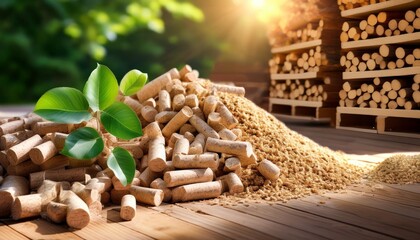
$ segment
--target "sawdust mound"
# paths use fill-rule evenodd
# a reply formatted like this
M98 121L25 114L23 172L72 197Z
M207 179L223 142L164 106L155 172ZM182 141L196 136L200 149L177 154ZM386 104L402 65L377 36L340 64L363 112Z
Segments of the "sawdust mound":
M243 171L241 178L246 188L246 192L234 196L236 197L259 200L279 201L302 197L312 193L317 193L324 190L334 190L341 189L350 184L357 182L361 179L362 169L348 163L342 153L333 151L328 148L320 146L311 140L289 129L281 122L273 116L244 97L219 92L219 96L222 101L232 112L239 122L238 126L243 132L242 141L250 141L259 160L266 159L271 161L281 168L281 177L275 182L271 182L263 178L258 172L254 166Z
M370 176L372 180L377 181L394 184L401 184L420 183L420 155L413 155L413 156L398 154L400 155L395 155L386 159L382 162L371 172Z

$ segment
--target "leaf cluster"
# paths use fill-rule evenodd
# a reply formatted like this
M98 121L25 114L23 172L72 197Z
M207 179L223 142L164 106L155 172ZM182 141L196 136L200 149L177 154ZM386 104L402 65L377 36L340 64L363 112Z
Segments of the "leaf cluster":
M104 65L98 64L96 69L92 71L86 83L82 92L75 88L63 87L54 88L43 94L36 104L34 112L40 116L50 121L62 123L78 124L85 121L95 120L98 124L98 129L101 129L100 124L109 133L121 139L128 140L142 136L142 126L135 112L129 107L123 103L116 101L120 90L124 96L129 96L134 94L144 86L148 78L147 74L143 73L138 70L131 70L124 76L119 87L116 77L110 69ZM102 137L102 133L91 127L82 127L70 133L66 140L61 154L77 159L85 160L94 158L103 152L105 145ZM119 147L117 147L112 150L107 162L109 167L123 184L125 185L131 182L134 176L135 168L135 164L134 160L128 151Z

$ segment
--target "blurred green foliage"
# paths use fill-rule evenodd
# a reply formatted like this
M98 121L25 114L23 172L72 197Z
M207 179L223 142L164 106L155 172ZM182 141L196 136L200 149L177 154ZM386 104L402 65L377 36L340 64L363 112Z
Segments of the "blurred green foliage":
M81 89L88 76L91 69L95 68L97 62L108 65L119 79L128 71L135 68L148 73L150 80L173 67L180 67L186 63L199 70L202 76L208 76L215 62L241 62L247 64L264 63L269 56L269 49L265 37L265 29L256 21L255 13L244 5L224 0L116 0L112 1L102 0L40 0L34 1L0 0L0 104L26 102L34 102L46 91L54 87L63 86L75 87Z
M81 89L91 70L96 66L96 62L104 63L112 69L118 79L121 79L124 73L133 68L149 73L149 78L153 78L170 68L181 66L187 62L205 75L209 73L216 57L226 46L212 31L208 31L200 24L204 18L203 12L189 1L183 0L117 0L113 1L101 0L40 0L34 1L0 0L0 67L0 103L34 102L48 89L59 86L75 87Z

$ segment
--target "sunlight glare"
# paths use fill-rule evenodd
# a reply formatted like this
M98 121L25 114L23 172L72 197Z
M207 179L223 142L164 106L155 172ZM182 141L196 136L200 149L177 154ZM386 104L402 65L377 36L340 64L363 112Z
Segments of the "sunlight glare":
M262 8L264 6L265 2L265 0L252 0L251 3L253 7L258 8Z

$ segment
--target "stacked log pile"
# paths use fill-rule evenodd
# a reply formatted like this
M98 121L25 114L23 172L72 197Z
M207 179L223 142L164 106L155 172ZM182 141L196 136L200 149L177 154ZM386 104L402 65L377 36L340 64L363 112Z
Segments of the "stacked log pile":
M374 13L370 14L367 18L359 21L347 21L343 23L340 38L341 42L364 40L373 38L395 36L403 34L412 33L420 31L420 8L409 10L403 12L387 12L383 11L376 14Z
M326 71L327 69L339 71L336 65L334 65L338 63L337 57L332 54L327 54L322 51L322 46L318 46L307 50L303 50L303 52L298 51L289 53L285 55L283 54L275 54L271 60L269 61L270 71L271 74L275 74L280 73L280 74L287 73L293 74L309 72L315 72Z
M339 107L337 111L337 126L340 126L340 121L345 119L343 126L347 125L356 126L353 130L359 128L354 117L345 118L350 115L356 115L362 119L371 119L370 116L375 116L375 123L369 129L376 129L378 133L388 133L396 131L400 134L404 132L411 133L416 132L402 124L397 124L393 126L394 122L410 122L417 124L420 117L419 105L420 101L419 83L420 79L420 49L417 45L420 41L420 1L401 1L391 0L386 3L382 1L350 1L338 0L338 4L343 16L349 18L343 23L340 38L342 49L342 55L340 59L340 65L344 68L342 88L339 92ZM358 7L362 7L357 10L350 10Z
M337 0L337 3L341 11L357 8L370 5L372 4L384 2L388 1L390 0Z
M405 78L397 78L393 79L387 78L374 78L372 83L348 82L348 81L343 84L343 88L339 93L340 101L339 103L341 107L377 108L386 109L404 109L408 110L419 109L420 105L420 92L419 88L420 82L420 74L416 74L412 80ZM413 82L411 85L406 83L410 83Z
M269 61L269 68L271 76L270 98L274 100L269 103L271 104L277 99L284 99L304 101L311 101L322 102L322 107L334 107L338 105L338 93L340 89L341 81L341 69L339 56L338 52L340 48L339 36L341 31L341 19L338 9L334 7L335 1L312 1L290 1L290 12L293 12L294 18L283 18L275 19L269 29L268 36L269 41L272 46L273 57ZM310 76L304 75L311 72Z
M60 124L47 121L33 114L22 117L3 119L0 126L0 218L11 217L16 220L42 215L57 223L65 222L72 228L79 229L87 226L95 215L101 214L103 205L111 203L121 205L120 217L124 220L132 220L136 213L136 203L158 206L163 202L180 202L212 198L218 197L225 192L232 194L243 192L244 188L240 178L242 170L249 165L258 164L258 170L263 177L272 181L276 180L280 174L280 169L269 161L258 160L250 143L240 140L243 132L236 127L238 121L216 95L217 92L227 92L243 96L244 88L217 84L197 77L199 73L187 66L180 70L173 69L147 84L135 97L119 97L120 101L125 103L135 111L142 123L144 136L130 141L122 141L105 132L105 150L99 157L86 161L72 159L60 154L68 134L79 127L93 124L87 121L81 124ZM131 152L136 161L136 172L133 181L125 187L107 166L107 156L113 146L120 146Z
M381 45L378 50L349 51L341 57L340 62L341 66L345 67L345 72L362 72L376 70L385 70L390 69L390 70L408 67L416 67L420 66L420 48L415 48L408 46Z
M327 103L336 103L338 100L338 92L340 89L340 85L333 85L318 83L315 81L307 79L308 80L293 80L295 81L287 80L280 83L271 81L273 87L270 93L270 97L276 98L280 98L296 100L309 101L314 101Z

